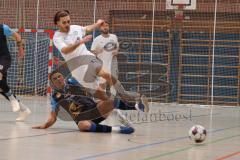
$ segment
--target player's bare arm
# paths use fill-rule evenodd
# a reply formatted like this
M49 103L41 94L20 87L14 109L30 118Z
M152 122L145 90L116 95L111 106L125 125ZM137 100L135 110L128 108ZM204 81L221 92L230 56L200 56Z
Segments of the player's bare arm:
M62 48L61 52L64 54L68 54L71 53L78 47L82 44L86 44L84 43L88 42L92 40L92 35L89 35L85 36L82 40L78 40L73 44L67 45L67 46Z
M87 33L91 32L96 29L100 27L104 22L105 21L101 19L100 18L97 22L91 25L86 26L84 27L86 32Z
M41 125L35 126L31 128L35 129L46 129L53 125L56 121L57 119L57 112L51 112L47 121L47 122Z
M17 42L18 50L18 56L19 58L23 58L24 56L24 45L25 45L24 41L18 33L14 32L12 36L15 41Z

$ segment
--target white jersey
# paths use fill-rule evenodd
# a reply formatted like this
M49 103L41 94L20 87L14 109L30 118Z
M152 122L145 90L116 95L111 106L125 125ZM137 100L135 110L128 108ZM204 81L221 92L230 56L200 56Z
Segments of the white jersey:
M85 35L86 34L86 30L84 27L76 25L71 25L68 33L65 33L58 31L55 32L53 39L54 44L61 53L66 62L73 58L84 55L89 55L96 56L88 50L85 45L86 44L82 44L75 49L75 50L70 53L66 54L64 54L61 52L62 48L63 48L71 44L74 44L77 40L81 40ZM88 64L84 65L82 65L75 69L76 70L71 71L73 77L82 85L87 88L89 88L96 89L97 85L97 81L90 82L86 82L84 78L85 78L88 67ZM81 64L81 60L80 58L79 60L79 64ZM84 61L84 59L83 57L82 61Z
M84 27L76 25L71 25L68 33L65 33L58 31L55 32L53 39L54 44L61 53L66 62L67 61L75 57L77 57L81 55L94 55L86 48L85 44L82 44L75 49L72 53L64 54L61 52L62 48L66 47L67 45L74 44L77 40L78 39L80 40L85 36L86 32Z
M117 36L113 34L109 34L109 36L108 37L104 37L101 35L97 36L93 41L92 45L91 50L96 50L101 49L102 51L101 53L96 56L103 61L103 69L109 73L111 73L112 61L113 56L112 53L113 51L117 51L119 46Z

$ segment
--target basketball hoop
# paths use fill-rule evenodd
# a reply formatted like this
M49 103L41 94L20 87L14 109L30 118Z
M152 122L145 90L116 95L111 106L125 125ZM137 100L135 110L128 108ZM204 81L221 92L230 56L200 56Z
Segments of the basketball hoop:
M169 10L174 10L175 16L174 14L174 19L181 22L182 21L184 20L184 11L187 10L196 10L196 1L198 0L166 0L166 9Z
M178 20L182 21L184 18L184 9L185 5L183 4L179 4L178 3L177 8L175 11L175 19Z

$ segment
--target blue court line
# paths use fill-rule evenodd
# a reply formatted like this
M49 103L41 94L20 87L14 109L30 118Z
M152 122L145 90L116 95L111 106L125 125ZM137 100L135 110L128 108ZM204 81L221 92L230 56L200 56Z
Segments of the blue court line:
M136 125L140 124L153 123L160 122L164 122L168 121L169 123L169 120L165 119L167 120L162 120L150 121L136 122L132 123L134 124L138 124ZM193 118L204 117L212 115L213 116L217 115L221 115L221 113L216 113L212 114L209 114L197 115L189 117L188 121L189 119L191 122L191 118ZM183 118L179 118L179 120L186 120L188 119ZM165 113L167 113L166 111ZM170 111L169 113L171 113Z
M200 115L191 116L194 118L199 117L203 117L213 115L211 116L217 115L221 115L221 113L216 113L212 114L208 114Z
M107 152L99 154L88 156L77 159L78 160L87 160L101 157L105 156L114 155L112 154L127 152L136 150L149 147L161 144L177 141L185 139L186 139L190 138L187 136L183 136L185 137L180 137L172 139L161 141L157 141L159 142L152 143L141 145L134 147L132 147L124 149L116 150L118 151ZM238 126L234 126L226 128L217 129L210 132L211 133L215 133L223 131L230 129L236 128L240 127L239 124Z
M28 138L37 137L48 135L49 135L53 134L51 135L58 134L66 133L73 132L79 132L79 130L73 130L71 131L64 131L49 133L40 134L34 135L23 136L17 137L3 138L0 139L0 141L4 141L18 139Z
M189 145L181 147L178 149L171 151L166 152L156 155L153 156L152 154L152 156L141 159L142 160L153 160L160 159L160 157L169 156L174 155L172 154L176 154L180 152L184 152L190 149L197 147L201 147L201 145L198 146L193 144L191 145ZM240 134L236 134L238 135L233 135L222 138L208 142L203 144L202 147L205 146L205 147L210 144L210 145L213 144L224 141L239 137L240 135Z
M26 136L14 137L4 138L0 138L0 141L4 141L8 140L19 139L28 138L37 137L53 134L59 134L64 133L75 132L79 132L79 130L71 130L69 131L62 131L58 132L48 133L33 135ZM202 115L192 116L194 119L194 117L198 117L207 116L211 114L205 114L207 115ZM10 121L5 121L4 123L9 122L7 123L13 123L15 125L16 122ZM139 123L134 123L134 124L149 123L155 123L153 122L143 122ZM31 123L25 123L28 124L33 124ZM159 122L161 121L157 121L155 122ZM215 115L217 114L216 112ZM1 123L2 123L4 122L0 122ZM166 111L165 113L167 113Z

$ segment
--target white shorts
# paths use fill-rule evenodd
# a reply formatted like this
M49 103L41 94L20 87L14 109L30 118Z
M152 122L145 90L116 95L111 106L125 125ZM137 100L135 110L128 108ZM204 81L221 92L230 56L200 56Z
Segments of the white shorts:
M104 71L110 74L116 78L117 80L118 78L118 64L116 56L115 55L112 59L112 62L110 63L105 63L103 60L103 67L102 67ZM100 77L99 78L99 83L102 84L106 83L106 80L104 78Z
M89 55L85 56L80 56L70 60L67 63L69 69L72 75L81 85L87 89L91 89L95 90L98 88L97 77L97 70L100 70L102 67L102 61L96 57L94 56Z
M84 65L78 68L73 71L72 70L72 75L83 87L96 90L98 86L98 83L96 78L94 81L90 82L86 82L84 79L84 78L87 73L88 65Z

